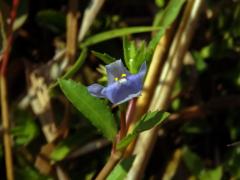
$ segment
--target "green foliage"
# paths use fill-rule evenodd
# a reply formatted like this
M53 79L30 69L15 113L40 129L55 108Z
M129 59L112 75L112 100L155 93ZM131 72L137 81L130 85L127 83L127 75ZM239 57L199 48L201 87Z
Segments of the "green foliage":
M142 132L150 129L158 125L163 122L163 121L167 119L167 118L170 114L167 112L157 111L153 111L155 112L149 112L142 116L142 118L138 121L134 127L132 132L122 139L117 145L117 149L122 149L126 147L138 134Z
M189 149L188 147L184 147L183 150L183 158L184 162L189 170L191 171L194 176L195 176L200 180L221 180L223 171L223 168L220 166L217 167L213 169L207 169L205 168L203 163L200 157Z
M224 164L224 169L228 172L236 179L240 179L240 173L239 169L240 165L240 147L239 145L235 147L231 147L230 151L227 154L226 162Z
M79 57L76 61L67 71L62 78L65 79L71 78L81 67L86 59L87 55L87 49L85 48L83 49L82 50L82 51Z
M65 74L60 78L64 79L68 79L75 75L75 74L81 67L86 59L87 55L87 48L84 48L84 50L83 48L79 57L73 65L69 67ZM58 85L58 81L56 82L52 84L51 84L49 89L51 90L57 86Z
M126 36L123 39L123 45L124 59L127 66L131 73L137 73L138 70L141 65L144 61L150 61L154 51L160 39L164 34L166 29L171 25L179 13L180 10L185 0L171 0L168 5L161 14L161 16L158 21L159 22L155 22L155 26L161 27L161 28L158 32L155 37L151 39L147 47L144 41L141 42L141 46L140 44L138 49L134 41L129 41Z
M29 115L24 113L19 113L18 115L18 119L17 124L11 131L13 135L16 146L20 146L25 145L23 146L27 145L39 135L39 130L37 125L33 118Z
M159 7L163 7L165 3L165 0L155 0L156 5Z
M77 83L71 80L66 80L60 79L59 82L60 86L62 90L65 95L74 106L92 123L96 128L100 130L103 135L110 140L114 140L117 130L116 124L112 114L108 106L101 100L90 95L85 86L79 83Z
M180 11L183 4L184 4L185 0L170 0L166 8L165 8L161 18L160 18L159 22L159 26L165 28L166 28L170 25L172 24L172 23L176 18Z
M94 51L91 51L92 53L93 54L98 58L104 62L105 64L109 64L115 61L117 59L113 57L112 58L109 54L105 53L102 53Z
M28 6L29 0L22 0L20 4L18 9L17 16L13 24L13 31L15 31L19 29L26 21L28 17Z
M126 176L134 161L135 157L136 156L131 156L127 158L120 161L118 164L112 171L107 178L107 180L123 180Z
M192 53L193 57L195 61L197 70L199 71L197 72L202 72L206 70L207 66L207 65L204 58L202 58L201 54L199 52L195 51L193 52Z
M126 38L128 37L123 37L123 45L124 59L127 66L130 71L130 72L134 74L138 72L138 70L141 65L146 59L145 60L146 55L146 51L147 51L146 45L144 41L141 41L141 43L139 46L139 48L137 47L134 41L130 41Z
M92 36L88 38L83 42L80 45L81 48L92 45L108 40L118 37L124 36L129 34L138 33L153 31L161 29L158 27L154 27L142 26L140 27L132 27L117 29L112 30L100 33Z

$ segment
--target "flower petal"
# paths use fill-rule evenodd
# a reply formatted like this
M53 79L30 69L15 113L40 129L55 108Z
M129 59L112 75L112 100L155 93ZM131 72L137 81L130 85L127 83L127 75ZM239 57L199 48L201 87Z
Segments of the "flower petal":
M107 97L102 94L102 91L105 87L99 84L93 84L87 87L89 93L94 96L97 97L102 98L104 98Z
M140 75L136 74L137 75L130 75L125 82L121 83L120 82L116 82L106 87L102 92L102 94L106 96L113 104L119 104L127 101L131 99L140 95L141 94L142 86L142 78Z
M114 79L114 78L118 77L117 78L121 77L122 74L126 74L128 76L130 75L129 71L125 68L121 60L118 60L110 64L106 65L106 67L108 78L108 85L109 85L115 82Z

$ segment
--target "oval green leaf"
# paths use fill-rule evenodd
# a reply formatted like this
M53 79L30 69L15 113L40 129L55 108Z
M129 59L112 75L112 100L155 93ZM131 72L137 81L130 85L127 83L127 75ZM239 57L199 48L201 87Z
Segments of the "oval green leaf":
M88 92L86 87L83 85L79 83L69 80L60 79L59 84L61 89L65 95L74 106L101 132L104 136L110 140L114 139L117 132L117 128L116 123L110 110L108 106L101 100L94 97Z

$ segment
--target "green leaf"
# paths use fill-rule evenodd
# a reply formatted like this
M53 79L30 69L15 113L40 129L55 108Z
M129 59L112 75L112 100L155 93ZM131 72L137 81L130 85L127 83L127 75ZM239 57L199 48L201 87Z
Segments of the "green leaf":
M222 178L223 172L223 168L220 166L216 167L218 168L208 170L204 170L200 173L199 178L199 180L221 180Z
M128 49L130 42L127 37L128 36L123 36L122 40L123 44L123 48L124 58L125 63L128 69L130 69L129 62L129 58L130 60L129 56Z
M18 113L19 119L17 120L17 124L11 131L13 135L15 144L18 146L25 145L29 144L29 143L39 135L39 131L38 127L36 123L31 116L23 113Z
M17 16L13 24L13 31L15 31L21 27L26 21L28 17L28 12L27 12L28 10L29 0L22 0L20 4L19 5L17 13Z
M133 131L134 132L135 132L139 133L150 129L153 128L153 127L158 125L168 118L168 117L170 114L171 113L160 111L156 111L152 112L149 112L142 116L141 120L139 121L138 122L135 127Z
M183 150L183 160L187 167L193 174L193 175L198 176L203 169L204 168L203 163L199 156L193 152L187 147L184 147Z
M147 49L146 54L145 56L147 61L150 61L154 51L160 39L164 34L165 33L165 29L161 29L156 35L149 43Z
M27 19L28 15L26 14L24 14L18 17L17 18L14 22L13 27L13 31L15 31L21 27L25 22Z
M110 140L114 140L117 130L117 128L116 123L110 110L108 106L101 100L91 95L90 94L85 86L79 83L77 83L71 80L67 80L61 79L59 81L60 87L63 92L68 99L95 127L100 130L103 135Z
M109 64L115 61L117 59L113 57L112 58L109 54L105 53L102 53L94 51L91 51L91 53L95 55L95 56L101 60L106 64Z
M154 22L154 25L156 26L162 27L157 34L150 42L148 46L146 57L146 59L147 61L151 59L153 53L160 39L165 32L165 31L173 22L176 18L180 11L182 6L185 1L186 0L171 0L168 4L167 6L161 14L160 14L161 16L158 21L159 22Z
M196 63L195 62L197 70L200 72L202 72L206 70L207 66L206 62L205 64L205 59L203 58L199 52L195 51L193 51L192 54L193 57Z
M81 53L79 57L74 64L70 67L68 69L65 74L60 78L62 79L68 79L72 77L81 67L86 59L87 55L87 48L84 48ZM58 84L58 81L50 85L49 89L51 90L55 88Z
M163 122L163 121L167 119L167 118L170 114L167 112L157 111L153 111L155 112L149 112L142 116L142 118L136 124L133 129L132 133L129 134L120 141L117 145L117 149L121 149L125 148L128 144L130 144L133 139L140 133L144 131L148 130L158 125Z
M184 4L185 0L170 0L170 1L167 6L164 10L163 15L162 13L162 17L159 22L158 26L165 28L166 28L170 25L172 24L172 23L176 18L180 11L183 4Z
M87 56L87 50L88 49L84 48L81 53L79 57L75 63L71 66L63 76L64 79L66 79L70 78L80 69L84 62Z
M111 39L127 35L129 34L138 33L153 31L161 29L160 27L144 26L141 26L137 27L132 27L117 29L112 30L100 33L92 36L87 39L82 43L80 45L81 48L92 45L105 41Z
M131 73L136 73L136 69L134 65L134 63L137 59L135 58L137 54L137 48L134 41L129 41L127 37L125 35L123 38L123 46L124 56L124 60L127 66Z
M142 43L138 49L136 53L135 61L133 61L133 65L132 65L134 68L133 73L137 73L140 67L144 62L144 61L148 60L146 58L147 50L145 41L142 41Z
M155 0L155 4L159 7L163 7L165 3L165 0Z
M122 160L118 164L112 171L107 178L107 180L123 180L126 176L134 161L135 157L136 156L131 156L127 158Z

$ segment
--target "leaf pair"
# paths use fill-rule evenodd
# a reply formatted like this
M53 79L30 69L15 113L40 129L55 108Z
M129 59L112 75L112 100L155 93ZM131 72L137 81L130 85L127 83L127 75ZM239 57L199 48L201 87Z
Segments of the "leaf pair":
M104 136L110 140L112 140L116 137L117 129L116 123L111 112L109 108L104 101L92 96L87 90L87 89L84 85L75 82L71 80L67 80L61 79L59 83L62 90L65 95L78 110L98 129L99 129ZM169 116L169 112L154 111L156 112L150 112L144 115L141 119L135 126L131 134L127 135L126 137L121 140L117 146L118 149L121 149L125 147L140 133L146 130L150 129L159 124Z

